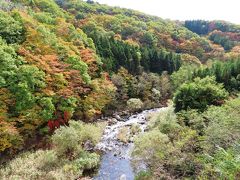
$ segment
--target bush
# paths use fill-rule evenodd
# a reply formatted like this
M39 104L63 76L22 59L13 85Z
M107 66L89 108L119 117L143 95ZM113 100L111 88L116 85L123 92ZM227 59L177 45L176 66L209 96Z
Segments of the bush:
M80 122L72 121L69 122L69 127L65 127L63 126L56 130L53 136L52 137L52 141L55 147L55 148L59 155L63 155L69 157L73 156L74 157L79 154L82 150L82 144L89 140L90 141L94 144L95 144L100 140L102 133L103 128L100 126L95 125L91 124L84 124Z
M217 152L212 156L207 155L203 156L202 160L204 164L204 168L202 172L201 173L201 179L207 179L211 176L216 178L217 179L225 179L234 180L239 178L240 174L240 162L239 158L240 144L237 144L235 147L227 150L225 150L222 148L218 148Z
M204 111L210 105L218 105L223 104L224 100L228 97L228 92L224 89L222 84L218 84L215 80L215 79L216 78L207 76L208 77L202 78L204 79L196 78L195 78L193 82L183 84L177 91L174 96L175 110L177 112L181 110L193 109L197 109L200 111Z
M151 131L145 133L145 134L138 137L135 141L135 148L133 154L136 156L134 157L138 157L144 160L145 162L153 165L159 161L159 159L163 159L167 156L168 150L166 149L170 149L170 142L168 136L160 132L160 131L156 129Z
M137 180L153 180L151 172L147 171L140 171L135 177L134 179Z
M217 148L218 146L223 148L226 149L230 147L234 144L238 142L240 138L240 125L239 121L240 113L239 111L240 107L240 98L237 98L237 99L229 101L224 105L221 107L210 107L204 114L204 118L209 122L208 126L205 130L205 143L204 147L206 151L211 152Z
M130 110L138 110L142 108L143 104L143 103L140 99L134 98L132 98L127 101L127 105Z
M77 159L73 162L74 166L75 166L79 169L91 169L97 166L99 162L100 158L100 155L93 153L89 154L91 153L82 152L84 153L81 153L81 157Z
M181 128L181 127L177 122L177 118L175 112L174 114L174 109L171 107L170 107L166 110L161 112L155 113L154 113L151 115L149 124L150 128L158 128L162 133L167 134L173 133Z
M33 153L25 153L11 161L6 167L1 169L0 171L0 175L3 179L7 180L20 179L37 179L46 177L48 172L54 169L58 164L58 159L56 153L53 151L44 151L40 150Z
M130 137L129 131L130 131L128 127L124 127L120 129L117 135L118 140L124 143L127 143Z
M198 167L198 163L195 159L196 152L199 147L198 136L197 132L187 127L180 126L177 121L176 115L174 113L173 108L169 108L164 111L154 113L150 119L149 131L138 137L135 141L135 147L133 155L136 159L136 163L143 161L149 165L149 169L152 174L150 177L153 179L167 179L175 177L175 178L179 177L183 174L186 176L194 174L197 167Z
M33 153L29 152L23 154L11 161L4 167L0 171L0 176L3 180L26 179L31 179L35 180L42 179L61 179L65 180L70 179L76 179L80 177L85 169L89 169L96 168L100 160L100 156L98 154L86 152L83 148L84 142L91 141L95 145L100 139L102 132L104 126L100 125L84 124L80 122L70 121L69 127L62 127L55 131L55 134L51 137L54 145L52 150L39 150Z
M22 154L22 155L16 158L9 163L4 168L0 169L0 176L2 180L30 179L32 180L47 179L51 179L55 180L60 179L65 180L72 179L76 179L82 176L82 172L86 169L91 169L97 167L100 159L99 155L92 153L84 152L80 154L78 159L72 161L62 158L58 158L57 153L53 150L39 150L31 154L30 152Z

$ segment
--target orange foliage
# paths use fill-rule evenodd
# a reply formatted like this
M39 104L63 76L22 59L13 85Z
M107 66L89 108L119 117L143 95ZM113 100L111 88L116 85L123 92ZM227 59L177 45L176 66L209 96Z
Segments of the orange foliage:
M89 67L88 72L90 76L94 76L95 75L97 70L98 70L98 65L97 58L98 58L93 50L92 50L88 48L80 50L80 54L81 60L83 60L88 66Z

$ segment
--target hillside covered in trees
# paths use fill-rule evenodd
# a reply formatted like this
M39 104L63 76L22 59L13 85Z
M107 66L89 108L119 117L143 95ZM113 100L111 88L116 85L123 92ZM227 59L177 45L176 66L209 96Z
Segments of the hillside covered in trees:
M156 115L150 119L149 131L135 140L134 156L139 158L149 156L145 161L149 166L149 171L140 173L136 178L141 179L179 179L199 177L203 179L238 179L240 175L239 151L240 135L239 93L240 87L240 26L222 21L189 20L184 22L165 20L158 17L147 15L137 11L104 5L88 0L0 0L0 154L1 160L0 179L46 179L74 179L84 176L84 171L98 167L100 156L97 152L88 151L84 145L90 141L94 145L98 144L106 123L97 121L100 117L112 115L115 111L126 111L130 113L141 110L166 106L169 99L173 100L174 105L167 115ZM152 148L151 153L146 149L147 145Z

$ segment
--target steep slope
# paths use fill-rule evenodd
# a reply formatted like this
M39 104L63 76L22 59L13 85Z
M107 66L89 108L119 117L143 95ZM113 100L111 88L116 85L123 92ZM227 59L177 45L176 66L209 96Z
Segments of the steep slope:
M77 118L88 119L97 114L101 113L101 109L111 100L111 95L116 89L109 79L106 74L101 72L101 61L95 51L95 47L91 39L79 28L75 28L71 22L73 17L61 9L52 1L39 0L30 3L29 1L19 1L16 4L6 1L6 5L9 5L6 12L0 11L0 30L1 60L0 64L1 70L0 76L1 104L0 125L1 123L1 151L21 148L25 141L34 140L34 137L48 133L48 129L53 130L63 124L67 124L69 119L73 117L74 111Z
M238 57L240 52L239 50L240 44L240 26L228 22L222 21L211 21L197 20L194 20L190 21L186 21L185 23L185 27L194 32L198 34L207 38L212 41L212 43L220 45L221 51L223 55L226 52L225 58L227 58L232 57L230 58Z
M199 67L210 58L238 57L238 46L233 47L231 52L227 53L217 45L212 42L213 34L220 30L235 40L238 36L239 30L237 26L231 25L211 27L211 23L207 23L210 29L199 32L195 30L197 25L186 22L185 26L180 22L175 22L144 14L136 11L103 5L91 1L71 0L15 0L11 1L3 0L0 5L0 70L0 97L1 101L0 110L1 147L0 152L14 152L30 142L37 142L39 137L43 137L54 132L61 125L67 125L70 119L89 121L113 110L123 110L127 108L131 110L137 110L138 105L130 102L139 102L142 108L149 108L161 106L173 93L171 74L187 64ZM237 63L229 63L227 70L220 75L219 82L233 80L227 85L238 89L238 69L231 71ZM215 75L214 72L206 71L205 75ZM234 55L228 54L237 51ZM209 37L204 35L210 33Z

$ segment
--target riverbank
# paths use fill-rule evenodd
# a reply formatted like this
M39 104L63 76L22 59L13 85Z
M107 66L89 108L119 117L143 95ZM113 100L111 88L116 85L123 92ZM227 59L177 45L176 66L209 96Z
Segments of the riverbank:
M120 115L117 121L113 120L109 120L101 140L97 145L95 149L103 152L103 157L102 155L100 167L97 175L93 178L94 180L117 179L126 179L130 180L134 179L135 171L139 171L145 168L144 165L138 169L134 170L131 164L131 153L134 147L134 138L145 131L147 127L147 119L150 114L157 112L163 111L167 109L167 107L157 108L149 110L145 110L139 113L132 115L127 118L121 118Z

